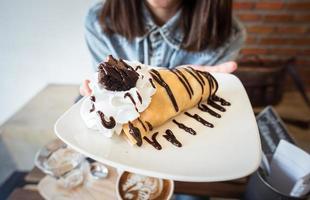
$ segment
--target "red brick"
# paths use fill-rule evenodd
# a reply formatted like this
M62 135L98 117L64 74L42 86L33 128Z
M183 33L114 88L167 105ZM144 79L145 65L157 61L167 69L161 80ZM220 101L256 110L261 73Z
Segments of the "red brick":
M308 33L307 32L309 28L305 26L298 26L296 27L279 27L277 28L277 32L285 34L286 33L302 34Z
M295 18L294 17L293 15L283 14L275 15L277 14L273 14L271 15L267 15L264 17L264 21L269 22L284 22L291 21Z
M262 38L259 43L259 44L266 45L298 45L310 45L310 38L277 38L271 37L269 38Z
M265 54L267 53L267 49L261 48L245 48L241 50L241 54L246 55L254 55L261 54Z
M284 6L285 5L281 2L258 2L257 4L256 2L255 8L259 9L274 10L278 10L283 8Z
M296 63L295 68L297 72L301 78L306 90L306 91L310 92L310 78L309 80L310 75L309 64L307 65L300 65L298 62L298 58ZM285 88L287 91L296 91L296 85L293 81L292 78L289 77L286 81L286 85L289 87Z
M243 21L256 21L261 19L261 15L253 14L239 14L237 15L240 20Z
M310 15L296 15L294 18L295 21L302 22L310 22Z
M299 55L300 51L299 53L298 49L290 48L274 48L268 49L259 47L257 48L245 48L241 50L241 54L246 55L258 55L261 57L273 55L278 55L280 56L279 59L283 59L282 55L289 56L295 56Z
M290 42L290 44L295 45L310 45L310 38L302 38L298 39L293 39L289 40Z
M302 58L298 58L300 59L297 59L296 64L300 66L310 67L310 59L307 60Z
M248 27L247 29L249 33L270 33L274 31L275 29L274 27L268 26L250 26L252 27Z
M255 37L247 37L246 42L246 44L256 44L257 42L257 38Z
M304 88L308 91L310 91L310 64L309 60L307 63L302 64L298 63L300 62L298 58L296 64L295 70L296 68L297 72L300 76L306 88ZM296 91L296 87L294 83L291 85L295 86L293 87Z
M294 56L298 55L298 50L293 48L271 48L273 49L268 49L268 53L271 55L285 55Z
M252 2L236 2L233 4L233 8L239 10L246 10L254 8L254 3Z
M285 39L273 38L262 38L259 43L259 44L268 45L276 45L287 44Z
M296 2L294 3L288 3L286 7L291 10L309 10L310 8L310 2Z
M310 54L310 49L303 49L305 50L300 50L300 54L303 55L309 56Z

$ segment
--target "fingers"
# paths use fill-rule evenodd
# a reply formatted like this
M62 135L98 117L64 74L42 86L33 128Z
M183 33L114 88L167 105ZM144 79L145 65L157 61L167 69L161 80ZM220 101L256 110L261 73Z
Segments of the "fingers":
M81 85L80 88L80 94L83 96L90 96L92 92L92 91L89 86L90 80L84 80Z
M229 61L231 62L228 62L218 65L214 67L217 72L224 73L230 73L234 72L237 68L237 63L233 61Z
M237 63L233 61L229 61L231 62L226 62L219 65L213 66L209 66L193 65L186 65L193 67L195 69L202 71L212 72L225 73L230 73L234 72L237 68Z

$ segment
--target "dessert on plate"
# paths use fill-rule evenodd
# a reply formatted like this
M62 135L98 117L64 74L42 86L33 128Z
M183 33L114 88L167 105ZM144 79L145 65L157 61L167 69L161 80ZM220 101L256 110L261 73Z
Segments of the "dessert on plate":
M216 95L218 84L216 80L210 73L202 71L196 70L190 67L172 69L154 68L141 64L134 64L127 63L120 59L118 60L109 55L106 61L98 65L98 71L90 83L90 87L92 90L92 96L84 98L81 110L81 115L87 127L98 131L110 138L115 133L119 135L123 133L130 143L134 145L141 146L144 140L151 144L157 149L161 149L160 145L156 140L157 132L150 136L153 129L163 124L172 118L183 112L187 116L195 119L204 125L212 128L214 126L197 114L192 114L184 111L197 105L200 110L207 112L218 118L222 116L217 111L225 111L224 107L231 104ZM180 142L176 139L171 130L168 129L164 137L176 146L182 146ZM172 120L178 127L194 135L196 134L194 130L178 121ZM204 105L200 102L208 102Z

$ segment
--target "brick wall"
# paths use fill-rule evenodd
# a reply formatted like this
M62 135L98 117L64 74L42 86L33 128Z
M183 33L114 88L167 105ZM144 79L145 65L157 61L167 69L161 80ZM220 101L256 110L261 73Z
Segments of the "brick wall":
M242 49L239 61L253 55L257 55L263 59L285 59L291 57L297 57L297 70L302 75L302 79L306 82L308 91L310 88L310 0L234 0L234 13L243 23L246 27L248 34L248 36L245 47Z

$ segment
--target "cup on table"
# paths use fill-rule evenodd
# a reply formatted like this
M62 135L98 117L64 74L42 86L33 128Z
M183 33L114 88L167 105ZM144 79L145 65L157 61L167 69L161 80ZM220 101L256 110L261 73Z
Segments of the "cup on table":
M87 163L84 156L70 148L68 148L65 144L58 140L54 140L45 146L38 152L36 156L35 161L36 166L40 169L45 173L55 178L60 186L68 189L73 188L83 183L84 179L84 172L86 168Z
M73 188L79 185L83 182L84 178L84 168L86 163L85 161L85 157L79 153L69 148L63 148L56 151L47 159L46 164L47 169L51 171L53 176L57 179L57 183L61 186L65 188Z
M124 171L125 172L120 172L116 184L116 193L118 200L134 200L138 199L153 200L168 200L172 197L174 189L174 182L171 180L162 179L150 177L145 176Z

